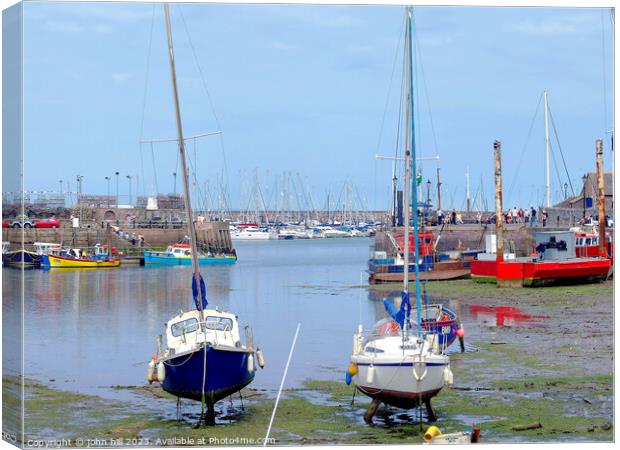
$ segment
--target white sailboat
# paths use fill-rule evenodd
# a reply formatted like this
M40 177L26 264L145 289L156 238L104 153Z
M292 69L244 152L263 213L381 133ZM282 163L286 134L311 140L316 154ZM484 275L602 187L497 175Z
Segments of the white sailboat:
M421 324L420 276L418 264L414 263L416 275L416 308L417 320L411 320L411 305L409 299L408 274L409 268L409 207L404 207L405 235L404 240L404 270L402 300L399 310L394 307L390 308L392 319L385 319L377 323L369 335L365 337L361 323L358 327L358 333L354 335L353 352L350 359L351 363L347 372L347 381L352 381L358 390L373 399L371 406L363 418L370 423L381 402L397 407L409 409L424 403L429 421L435 421L436 417L431 405L431 399L447 384L451 384L453 376L451 371L449 358L444 352L436 333L425 334ZM407 119L407 130L405 155L404 200L405 205L409 205L409 192L413 193L414 254L419 254L418 221L417 212L418 208L417 191L413 186L411 173L416 173L416 167L413 110L412 47L412 9L408 6L407 11Z
M185 148L180 111L168 4L164 4L169 55L172 79L180 161L183 175L184 198L187 220L193 270L192 283L192 291L196 308L186 312L182 312L170 318L166 324L166 347L162 348L161 335L157 341L157 353L149 364L147 376L149 382L160 382L164 390L178 397L201 401L202 407L201 421L211 424L215 424L215 413L214 406L217 401L239 391L253 381L258 365L263 366L263 358L261 353L253 347L251 331L246 326L246 344L242 343L239 323L235 314L218 309L207 309L206 287L199 270L196 233L191 206L187 166L185 156Z

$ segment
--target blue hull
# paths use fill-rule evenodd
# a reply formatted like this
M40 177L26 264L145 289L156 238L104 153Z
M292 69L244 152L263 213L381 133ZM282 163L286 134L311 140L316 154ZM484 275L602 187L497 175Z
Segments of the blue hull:
M158 254L146 251L144 253L144 264L176 265L190 266L192 263L192 258L179 258L162 254ZM214 256L212 257L202 256L198 258L199 265L222 264L232 264L236 263L236 258Z
M39 255L23 250L18 250L3 255L3 264L7 265L20 266L39 266L41 262L41 259Z
M207 402L212 404L240 390L247 385L254 379L255 371L248 372L248 357L254 352L238 350L223 350L207 347L207 360L206 364L207 370L205 386L205 398ZM164 390L176 396L201 401L202 393L204 354L204 348L192 353L179 356L165 361L165 377L162 386Z

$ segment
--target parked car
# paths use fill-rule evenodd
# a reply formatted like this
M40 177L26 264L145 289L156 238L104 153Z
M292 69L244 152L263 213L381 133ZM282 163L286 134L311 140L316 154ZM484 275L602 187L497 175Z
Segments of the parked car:
M5 228L9 228L10 224L8 219L4 219L2 222L2 227Z
M62 227L60 221L54 218L47 218L49 219L44 219L38 220L34 223L34 227L37 228L58 228Z
M33 228L34 226L34 222L26 217L22 217L14 220L10 223L10 227L13 228Z

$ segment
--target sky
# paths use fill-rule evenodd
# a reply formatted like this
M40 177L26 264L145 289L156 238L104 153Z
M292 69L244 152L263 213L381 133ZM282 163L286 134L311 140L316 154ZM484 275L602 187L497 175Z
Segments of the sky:
M300 189L311 191L317 207L325 207L327 193L334 202L346 182L360 203L372 209L388 208L392 166L389 161L377 161L374 154L395 155L401 94L404 9L399 6L361 6L172 4L171 15L184 133L188 136L217 131L223 134L188 141L188 151L204 196L207 182L213 199L224 184L229 187L233 208L245 208L257 175L265 201L275 206L275 179L289 173ZM605 137L607 170L612 170L609 133L613 126L612 20L608 9L580 8L415 7L415 48L416 145L419 156L439 155L440 160L422 163L423 178L432 180L431 201L436 203L435 168L441 167L442 208L465 208L466 170L469 166L472 199L483 191L488 209L493 207L493 139L503 143L504 206L524 206L543 203L545 186L545 143L542 92L548 89L550 109L570 178L577 192L582 174L595 169L595 139ZM83 193L107 194L106 176L111 177L110 194L115 196L118 170L120 203L129 199L130 175L132 196L179 191L176 143L140 144L141 140L176 137L163 8L159 3L24 3L24 189L49 192L76 188L76 175L83 175ZM551 167L552 201L560 200L567 180L552 127L552 145L558 168Z

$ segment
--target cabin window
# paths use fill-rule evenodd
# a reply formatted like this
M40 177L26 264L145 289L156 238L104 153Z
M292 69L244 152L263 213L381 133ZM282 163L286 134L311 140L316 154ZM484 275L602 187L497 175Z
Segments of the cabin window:
M191 318L186 320L176 323L171 326L171 332L174 337L180 336L184 334L196 331L198 328L198 322L196 318Z
M205 325L207 329L219 331L231 331L233 326L232 319L228 318L212 316L208 316L205 321Z
M592 238L592 243L593 245L597 245L598 244L598 240L595 236L595 238Z
M591 238L586 238L586 246L592 245L591 244Z

